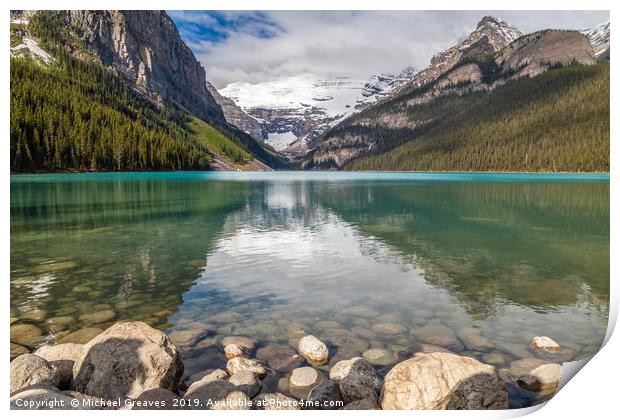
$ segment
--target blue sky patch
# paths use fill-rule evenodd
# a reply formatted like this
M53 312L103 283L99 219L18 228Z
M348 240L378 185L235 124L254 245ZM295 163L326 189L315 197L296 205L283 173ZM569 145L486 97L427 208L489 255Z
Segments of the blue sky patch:
M258 11L243 11L239 12L217 11L169 11L168 13L175 23L183 39L193 44L205 41L217 44L224 41L234 34L241 33L253 36L262 39L270 39L286 31L281 26L269 17L266 13Z

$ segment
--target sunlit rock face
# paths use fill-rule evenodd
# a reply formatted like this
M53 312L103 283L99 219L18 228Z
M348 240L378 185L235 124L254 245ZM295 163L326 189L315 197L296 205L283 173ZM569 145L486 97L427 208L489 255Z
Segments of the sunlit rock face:
M101 11L73 10L67 12L67 20L81 29L83 41L101 58L103 63L115 69L121 77L145 97L158 104L168 101L204 119L224 121L222 110L207 88L205 70L182 40L174 23L164 11Z

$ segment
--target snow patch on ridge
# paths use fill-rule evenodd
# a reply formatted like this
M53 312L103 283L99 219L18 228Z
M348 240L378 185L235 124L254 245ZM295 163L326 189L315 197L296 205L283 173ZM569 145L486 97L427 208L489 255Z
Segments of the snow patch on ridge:
M48 53L41 48L37 42L33 39L28 37L24 37L21 43L11 49L11 55L16 56L21 55L25 53L41 60L46 64L53 62L53 57Z

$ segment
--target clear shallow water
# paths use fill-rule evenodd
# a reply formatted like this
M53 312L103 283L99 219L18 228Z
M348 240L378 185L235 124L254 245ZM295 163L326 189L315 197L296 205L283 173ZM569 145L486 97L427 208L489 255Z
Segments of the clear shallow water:
M183 347L186 375L226 364L217 342L226 335L246 335L258 339L261 345L295 343L299 327L329 343L333 362L378 347L390 349L398 360L408 358L425 339L417 333L422 326L441 324L458 334L472 327L494 342L495 349L459 351L503 368L516 359L532 356L526 346L534 335L549 335L582 359L596 351L604 338L607 323L609 288L609 181L606 175L409 174L395 173L181 173L22 175L11 176L11 314L14 325L33 324L41 331L18 339L32 347L60 340L70 332L93 326L104 328L121 319L142 320L169 333L196 332L196 338ZM539 397L512 388L511 403L514 407L530 404ZM404 332L388 334L374 327L387 322L404 327ZM276 389L278 375L266 383ZM390 365L377 368L384 374Z

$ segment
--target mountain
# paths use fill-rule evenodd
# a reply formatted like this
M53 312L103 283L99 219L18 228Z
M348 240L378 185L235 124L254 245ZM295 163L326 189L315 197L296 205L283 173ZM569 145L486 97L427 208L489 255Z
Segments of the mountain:
M596 57L587 37L576 31L547 30L517 37L519 30L498 19L485 17L465 40L434 57L430 66L414 76L412 80L378 102L337 124L309 146L310 151L301 164L303 168L337 168L407 170L524 170L567 170L570 166L566 161L551 166L540 160L538 168L531 157L536 144L561 132L565 137L546 152L565 154L566 142L582 134L592 121L603 122L590 142L599 146L609 144L609 134L605 135L604 124L609 98L604 88L605 69L594 70L554 71L552 80L557 91L530 81L556 68L595 64ZM514 109L516 122L538 127L538 131L531 129L524 138L517 135L524 127L503 123L512 128L514 135L505 137L501 127L492 125L505 110ZM533 148L527 156L516 155L519 165L494 142L524 141L529 138ZM577 170L604 170L607 155L597 146L597 158L593 160L588 152L575 159ZM530 108L534 110L540 101L549 105L539 108L546 113L542 117L554 122L546 126L516 116ZM572 93L577 96L578 90L582 95L584 115L574 110L560 108L576 105L569 100L561 101L555 106L549 101L557 95ZM427 156L414 146L423 144L433 150L431 162ZM479 125L472 128L461 120L455 121L457 115L465 116ZM463 161L457 149L467 150L469 161ZM468 128L467 135L456 135L465 124ZM479 104L491 104L495 108L487 109L473 106ZM476 129L488 137L476 138ZM544 96L530 90L535 85ZM572 133L563 132L564 127L573 127ZM480 148L480 155L472 154L472 149ZM591 97L598 90L604 97ZM488 124L497 130L482 130ZM441 138L441 142L433 143L431 139ZM500 150L503 158L497 161ZM473 109L477 110L475 114L468 113ZM588 165L581 158L590 160ZM397 153L396 149L408 152ZM512 109L511 104L520 105Z
M587 36L594 49L597 58L604 58L609 59L610 55L610 21L608 20L603 22L595 27L582 31L583 34Z
M181 39L175 25L164 11L12 11L11 17L11 136L12 170L168 170L221 168L232 169L281 167L286 163L284 158L226 120L222 109L208 89L205 71Z
M257 140L263 141L266 136L264 133L260 123L254 118L249 115L245 112L230 99L220 94L218 90L211 83L207 81L207 88L217 103L222 109L226 121L231 124L239 128Z
M484 16L473 31L462 41L450 48L437 54L432 58L429 66L412 77L408 83L404 84L402 88L394 92L396 94L404 90L420 87L425 85L433 81L438 77L453 67L460 61L470 56L493 53L500 50L524 34L512 25L499 18L488 16Z
M415 72L412 68L408 67L398 74L386 73L372 76L368 82L345 76L324 77L313 74L302 74L254 84L237 82L230 84L221 90L221 94L233 101L237 106L259 122L265 141L276 149L293 156L305 154L307 143L321 134L334 124L349 115L375 102L408 81Z

